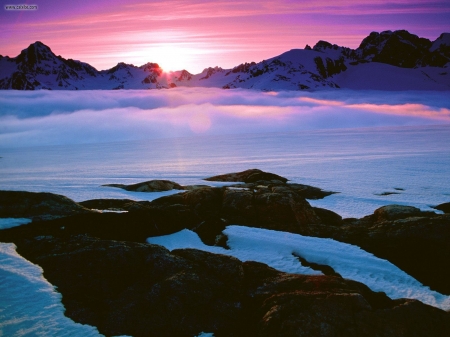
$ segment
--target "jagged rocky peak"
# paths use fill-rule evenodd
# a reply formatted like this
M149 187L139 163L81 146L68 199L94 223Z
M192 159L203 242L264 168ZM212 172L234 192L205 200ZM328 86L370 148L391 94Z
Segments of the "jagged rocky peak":
M191 80L193 75L189 72L186 70L182 70L179 76L175 78L177 82L178 81L187 81Z
M113 73L119 70L127 69L132 68L137 68L137 67L131 64L127 64L123 62L119 62L117 65L107 71L108 75L109 73Z
M323 51L327 49L337 49L340 47L336 45L333 45L327 41L319 40L314 46L312 49L318 51Z
M256 65L256 63L255 62L251 62L249 63L245 62L235 67L230 71L233 73L237 73L241 72L244 73L248 72L250 68Z
M420 38L416 35L412 34L405 30L399 30L397 31L384 31L380 33L373 32L363 40L357 51L360 57L368 61L380 62L406 68L412 68L422 64L421 60L426 57L432 44L431 41L425 38Z
M148 62L140 67L138 67L146 72L149 72L157 74L158 76L162 74L163 73L163 69L160 67L158 63L154 63Z
M440 51L446 54L446 56L450 57L450 33L442 33L432 44L430 51L432 52L436 51Z
M355 59L356 57L355 51L350 48L341 46L327 42L327 41L320 40L313 46L312 50L320 52L325 52L330 54L331 50L331 54L335 57L343 57L351 59Z
M20 55L17 56L15 60L17 64L21 64L26 65L30 68L34 68L35 66L43 61L53 61L58 58L51 50L48 46L39 41L29 45L29 47L21 51Z
M207 79L214 74L219 72L223 72L223 69L220 67L216 66L214 67L209 67L204 69L201 74L203 76L199 79L202 80Z

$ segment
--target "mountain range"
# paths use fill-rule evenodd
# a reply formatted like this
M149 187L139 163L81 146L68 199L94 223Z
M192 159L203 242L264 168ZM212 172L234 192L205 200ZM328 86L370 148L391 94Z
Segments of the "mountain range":
M55 55L48 46L38 41L26 48L16 57L0 56L0 89L32 90L43 89L57 90L118 89L158 89L180 87L214 87L226 89L237 88L244 88L268 91L289 90L312 90L336 88L379 90L427 90L450 91L450 33L443 33L434 41L419 37L404 30L393 31L373 32L363 40L358 48L354 49L343 47L324 41L320 41L312 47L307 45L304 49L293 49L280 55L258 63L252 62L240 64L231 69L223 69L217 66L205 68L200 74L192 74L186 70L166 72L156 63L147 63L141 66L123 63L119 63L111 69L99 71L87 63Z

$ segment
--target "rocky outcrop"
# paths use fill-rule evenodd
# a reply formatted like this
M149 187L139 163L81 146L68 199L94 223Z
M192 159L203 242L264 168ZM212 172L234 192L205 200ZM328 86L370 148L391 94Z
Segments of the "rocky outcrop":
M229 187L211 187L197 186L182 193L148 201L100 199L76 203L62 196L43 193L0 191L0 217L30 217L44 221L0 231L0 242L15 242L19 253L29 260L43 267L45 276L62 294L67 316L78 322L97 326L101 333L108 335L157 336L196 336L202 331L214 332L216 336L438 336L450 334L450 314L414 300L391 300L382 293L374 293L360 283L343 279L328 266L311 263L297 255L300 263L322 271L331 276L307 276L282 273L255 262L243 263L233 258L189 249L169 251L162 247L144 243L147 237L168 234L187 228L197 232L206 244L226 246L226 237L221 233L228 224L238 224L280 230L312 236L330 238L353 244L391 262L426 285L442 293L450 294L450 214L436 214L405 206L391 205L379 208L373 214L361 219L343 219L336 213L323 209L311 207L305 198L321 198L328 192L306 185L286 183L286 178L258 170L249 170L218 177L245 182ZM92 212L87 208L128 210L121 214Z
M379 208L372 215L359 219L345 219L336 222L330 221L327 225L324 220L319 224L307 225L300 228L300 234L326 238L332 238L342 242L353 244L380 257L388 260L424 284L437 291L450 295L450 245L450 214L439 215L432 212L422 212L417 208L398 205L390 205Z
M241 172L231 173L206 178L203 180L210 181L237 182L253 183L259 181L270 181L274 180L286 183L288 179L275 174L262 171L258 169L250 169Z
M449 212L450 214L450 202L446 202L448 203L444 203L433 207L434 208L448 214Z
M361 283L332 276L307 276L282 273L256 262L243 263L233 258L190 249L169 251L160 246L138 243L103 240L81 235L68 236L61 231L59 235L51 236L45 235L14 238L19 253L29 260L43 267L45 278L55 285L61 293L67 316L77 322L96 326L103 335L155 336L195 336L204 331L212 332L217 336L243 337L250 336L443 336L450 333L450 314L414 300L399 299L391 300L383 293L375 293Z
M149 181L143 182L135 184L126 185L122 184L106 184L101 186L114 187L121 188L128 191L145 192L153 192L168 191L173 189L184 190L184 187L180 185L175 182L167 180L151 180Z
M301 226L311 223L319 223L320 221L307 201L287 185L255 185L251 188L240 188L228 187L214 188L210 187L198 189L179 194L163 197L155 200L151 203L151 207L165 208L175 204L184 205L202 221L221 222L225 225L232 224L240 224L248 226L280 230L298 233Z
M50 193L38 193L19 191L0 191L0 217L15 217L30 218L34 220L45 220L74 215L79 214L94 213L94 212L76 203L70 199L64 196Z
M372 217L374 222L388 221L402 219L417 216L423 216L426 214L416 207L399 205L390 205L384 206L376 209ZM435 214L431 212L430 215Z
M446 53L446 49L432 48L433 44L430 40L416 36L404 30L396 31L384 31L380 33L373 32L363 40L358 48L355 52L364 60L384 63L406 68L412 68L422 66L427 66L442 67L450 61L450 54Z
M145 202L140 202L128 199L93 199L77 203L85 207L91 209L97 210L112 211L130 211L149 210L148 206L147 206L149 202L143 201Z

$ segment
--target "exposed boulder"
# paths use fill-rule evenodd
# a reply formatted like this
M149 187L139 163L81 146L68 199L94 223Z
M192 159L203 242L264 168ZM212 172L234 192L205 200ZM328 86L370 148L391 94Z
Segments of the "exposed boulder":
M288 179L275 174L262 171L258 169L250 169L241 172L224 174L206 178L203 180L212 181L235 182L239 182L252 183L261 180L269 181L274 180L280 181L286 183Z
M78 214L95 213L70 199L64 196L50 193L39 193L19 191L0 191L0 217L16 217L31 218L34 220L46 220Z
M99 210L122 211L129 211L144 210L149 209L147 205L150 202L140 202L128 199L92 199L84 201L77 203L85 207L91 209Z
M122 184L106 184L101 186L114 187L121 188L128 191L145 192L153 192L168 191L174 189L181 190L185 189L180 185L175 182L167 180L151 180L149 181L143 182L135 184L126 185Z
M305 198L314 200L317 199L322 199L327 196L337 193L338 192L325 191L319 188L307 185L292 183L288 184L287 183L287 187L294 190L296 193Z
M321 223L328 225L339 226L342 224L342 217L338 214L332 211L325 209L316 207L312 207L315 213L319 218Z
M446 202L448 203L444 203L433 207L434 208L448 214L449 212L450 214L450 202Z
M423 215L420 209L411 206L395 205L388 205L379 208L374 211L373 218L374 221L382 221L387 220L387 221L407 218L410 217Z

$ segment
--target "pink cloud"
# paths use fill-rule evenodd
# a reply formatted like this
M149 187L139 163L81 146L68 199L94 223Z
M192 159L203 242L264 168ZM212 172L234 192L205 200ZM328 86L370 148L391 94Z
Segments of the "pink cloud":
M395 105L381 104L370 104L367 103L363 104L353 104L345 105L345 107L354 109L358 109L373 112L384 114L391 114L403 116L411 116L428 118L445 121L450 121L450 109L444 108L433 109L432 107L419 104L413 104L411 103Z
M90 63L98 69L110 68L120 61L140 65L150 61L160 63L168 70L178 70L182 67L196 74L209 65L230 68L243 62L258 61L275 56L293 48L302 48L307 44L314 45L319 39L354 48L373 30L397 29L408 29L417 34L434 39L448 27L448 22L436 20L435 16L450 13L450 4L444 1L406 0L389 1L377 0L366 3L347 0L338 0L331 3L323 0L283 1L155 1L149 2L138 0L124 3L119 1L97 1L91 5L72 4L41 0L38 11L34 13L21 13L17 15L3 10L0 14L0 54L14 56L31 43L39 40L47 44L58 54ZM171 49L179 61L170 63L167 56ZM409 16L421 13L421 19L417 20Z

